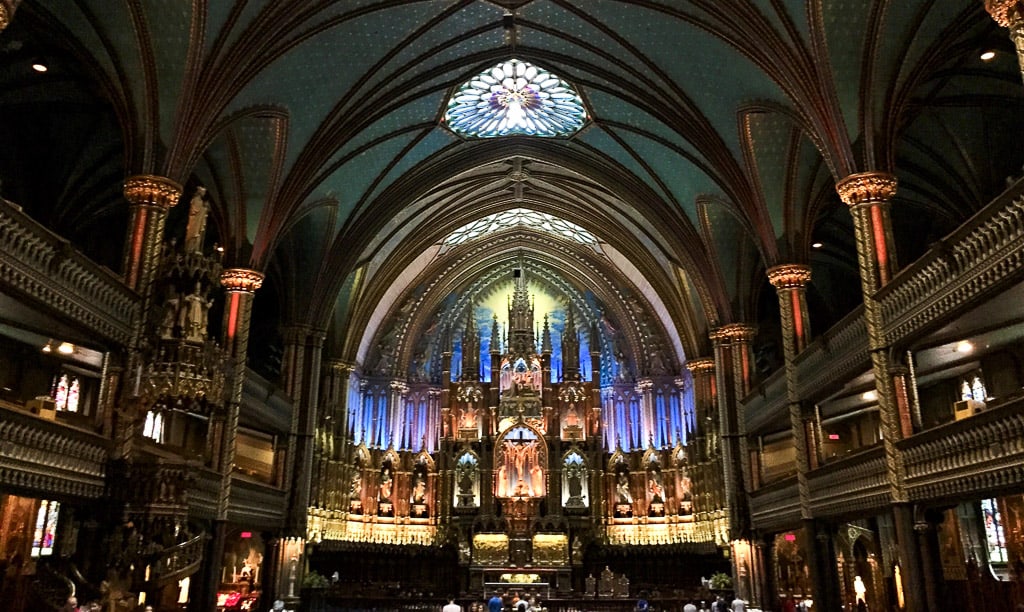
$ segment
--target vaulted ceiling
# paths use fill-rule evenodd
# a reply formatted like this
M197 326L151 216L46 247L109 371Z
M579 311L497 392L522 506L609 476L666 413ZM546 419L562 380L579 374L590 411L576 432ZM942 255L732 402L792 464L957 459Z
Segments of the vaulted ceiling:
M1022 86L1013 48L977 0L634 0L261 0L25 0L0 40L0 193L104 263L116 268L118 241L95 236L122 237L126 214L119 186L128 174L159 174L209 191L213 206L210 240L225 246L228 264L265 270L269 281L256 300L256 321L307 324L329 331L329 352L336 357L360 362L380 325L431 280L444 277L448 294L465 291L481 276L446 272L457 260L464 269L503 265L524 252L536 255L538 273L563 279L568 293L593 290L618 324L630 316L622 296L640 297L676 352L674 361L707 354L707 328L729 322L761 322L767 337L778 325L764 269L784 262L812 265L811 322L821 332L860 300L852 226L834 191L835 181L857 171L895 172L901 185L893 210L900 261L907 263L990 200L1022 164ZM456 136L442 122L447 99L469 77L512 56L542 66L574 85L588 106L589 122L569 138L510 137L480 141ZM526 227L483 238L495 248L439 249L446 235L477 218L514 207L539 210L583 227L605 246L597 249ZM424 330L444 302L435 299L416 319ZM30 70L36 59L48 63L46 74ZM987 63L978 54L991 47L998 55Z

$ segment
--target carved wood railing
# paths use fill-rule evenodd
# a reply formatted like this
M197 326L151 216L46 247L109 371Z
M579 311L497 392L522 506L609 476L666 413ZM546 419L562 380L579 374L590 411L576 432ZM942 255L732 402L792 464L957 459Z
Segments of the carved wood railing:
M0 198L0 286L12 287L81 326L118 343L127 344L130 339L130 327L139 307L139 297L125 286L121 277L75 250L68 241L54 234L33 220L16 205Z
M796 476L764 486L750 494L750 510L753 528L769 531L774 530L782 530L799 526L801 518L800 501Z
M1000 407L992 408L960 421L955 421L921 433L897 443L904 457L906 487L910 499L915 501L954 496L982 496L1010 487L1024 486L1024 398L1019 398Z
M205 544L208 535L204 532L186 541L160 551L152 565L152 581L158 588L177 582L187 576L194 574L199 568L203 560Z
M103 497L110 443L108 439L88 431L36 416L4 402L0 402L0 486L10 486L90 498Z
M788 414L788 402L785 373L781 369L777 371L743 400L744 420L747 432L756 433L762 433L765 428L776 427L778 423L785 422Z
M878 293L883 312L885 343L893 345L913 335L927 325L953 315L977 303L979 296L1006 286L1024 276L1024 183L1018 183L980 211L966 223L935 246L916 262L901 271L893 281Z
M844 382L870 368L870 359L866 323L863 316L864 310L863 306L859 306L842 319L797 356L795 363L797 368L798 394L808 400L816 400L831 387Z
M886 475L884 448L878 445L811 471L807 475L810 494L810 506L813 516L835 516L885 508L890 500L890 491Z
M229 520L256 527L278 527L282 525L287 511L287 496L283 490L271 485L257 482L235 475L232 479L229 513Z

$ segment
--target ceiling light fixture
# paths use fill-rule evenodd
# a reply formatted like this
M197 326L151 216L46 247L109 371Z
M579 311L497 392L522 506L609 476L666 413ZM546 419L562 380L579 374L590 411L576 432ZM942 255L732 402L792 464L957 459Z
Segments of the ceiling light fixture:
M40 350L44 353L51 353L53 349L52 346L52 341L48 341Z
M48 66L39 61L34 61L31 66L33 70L39 73L44 73L48 71Z
M988 62L995 58L996 54L995 50L986 50L980 54L980 60Z
M861 396L862 399L868 401L877 401L877 394L874 390L870 390L865 392Z
M812 248L819 249L823 247L823 243L819 242L815 242L811 244Z
M58 345L57 349L59 353L67 355L73 353L75 349L74 345L68 342L62 342Z
M963 353L969 353L974 349L973 344L968 341L964 340L957 343L956 348L956 352Z

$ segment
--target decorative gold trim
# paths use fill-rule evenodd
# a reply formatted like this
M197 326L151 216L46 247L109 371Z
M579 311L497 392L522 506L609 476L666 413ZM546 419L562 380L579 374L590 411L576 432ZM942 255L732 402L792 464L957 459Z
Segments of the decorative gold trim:
M713 372L715 365L714 359L709 357L707 358L701 358L688 360L685 365L688 370L693 374L708 372Z
M811 270L810 266L802 264L782 264L768 269L766 272L770 283L777 289L788 288L801 288L806 286L811 280Z
M0 1L0 31L4 30L10 23L11 16L6 6Z
M714 342L718 341L751 340L755 336L757 331L755 326L739 323L732 323L716 328L709 333L709 339Z
M835 188L842 201L848 205L852 206L865 203L887 201L895 196L897 188L897 180L895 176L882 172L866 172L850 175L837 183Z
M150 175L137 175L129 177L125 180L123 193L128 202L134 205L143 205L158 206L165 209L170 209L177 204L181 196L183 189L179 183L165 177Z
M223 270L221 277L221 285L228 291L232 291L253 293L260 288L264 279L264 274L251 269L237 268L232 268Z
M985 8L997 24L1006 28L1011 28L1012 22L1019 21L1023 13L1020 0L984 0ZM1013 15L1011 17L1011 11L1013 11Z

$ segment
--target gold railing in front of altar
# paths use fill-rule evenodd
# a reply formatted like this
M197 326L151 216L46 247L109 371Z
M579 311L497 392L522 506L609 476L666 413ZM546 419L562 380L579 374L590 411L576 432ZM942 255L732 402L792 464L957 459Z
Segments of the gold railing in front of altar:
M607 543L614 546L638 546L692 543L696 544L711 543L721 546L728 542L728 521L723 513L715 513L722 515L694 521L660 521L655 523L633 522L625 522L621 520L612 520L604 527Z
M333 517L312 512L307 517L307 534L310 541L335 541L390 545L411 545L430 546L438 543L438 528L436 524L419 522L407 522L400 518L397 522L393 519L378 520L379 517L359 515L346 515Z

